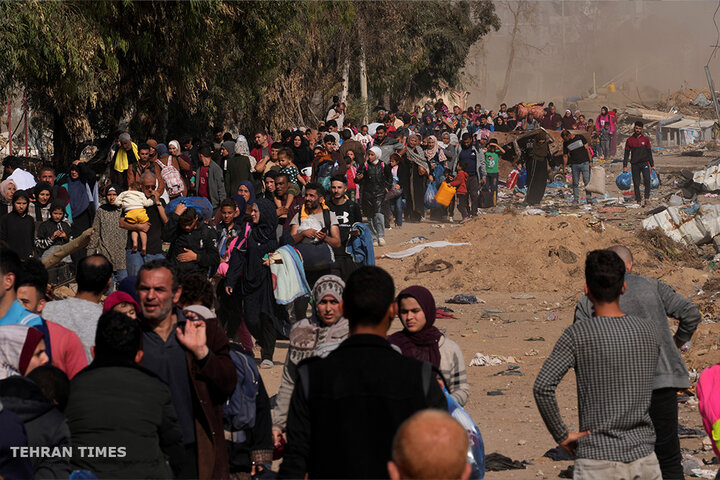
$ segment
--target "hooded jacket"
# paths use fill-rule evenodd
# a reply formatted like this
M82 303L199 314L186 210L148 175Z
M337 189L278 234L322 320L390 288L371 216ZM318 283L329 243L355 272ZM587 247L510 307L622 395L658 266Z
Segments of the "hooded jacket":
M196 229L189 233L182 231L179 224L179 216L173 212L168 215L168 220L163 229L163 240L171 243L167 257L170 263L181 272L193 270L206 274L210 271L215 272L220 262L219 252L217 246L217 234L215 230L199 220ZM197 254L197 260L190 262L181 262L176 258L187 248Z
M59 411L57 407L46 398L37 384L25 377L15 375L0 381L0 399L5 408L18 415L24 424L28 440L28 446L35 447L66 447L71 445L69 427L64 414ZM34 457L30 460L34 473L34 479L67 478L72 470L68 458L56 458L52 456L46 457Z

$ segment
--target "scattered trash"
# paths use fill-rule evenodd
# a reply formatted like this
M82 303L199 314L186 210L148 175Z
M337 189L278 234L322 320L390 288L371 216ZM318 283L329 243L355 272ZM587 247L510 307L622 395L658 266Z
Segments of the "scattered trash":
M422 236L416 236L405 242L402 242L401 245L414 244L418 244L430 240L426 237Z
M699 459L691 455L686 453L687 454L683 454L682 467L683 465L683 472L687 475L692 474L694 469L700 469L702 465Z
M541 209L535 208L530 208L532 209L528 209L523 212L524 215L544 215L545 213L545 211Z
M488 391L487 394L489 396L500 396L504 395L504 392L501 390L495 390L491 391Z
M521 293L523 294L514 295L510 298L515 299L534 299L537 297L534 295L525 293Z
M454 313L454 310L448 307L444 306L439 306L441 307L437 307L437 310L440 310L447 313Z
M497 355L488 355L477 352L470 362L468 366L494 366L499 365L503 363L516 363L515 358L511 356L509 357Z
M532 349L529 351L524 353L525 356L535 356L539 355L539 353L536 349Z
M492 315L502 313L502 310L498 309L482 309L482 315L483 317L492 316Z
M678 437L701 437L706 435L705 431L701 429L697 429L689 428L678 424Z
M572 264L577 262L577 255L565 247L561 245L562 246L551 248L548 253L548 257L556 256L564 263L568 264Z
M689 102L693 105L703 107L708 107L712 105L712 103L703 93L699 93L697 97L691 102Z
M485 300L478 300L476 296L470 295L457 294L452 298L445 301L445 303L456 304L470 304L485 303Z
M720 195L713 193L708 193L704 195L704 197L709 198L716 198Z
M645 230L651 230L658 227L669 237L679 243L684 243L688 245L696 245L707 243L714 237L720 233L720 205L703 205L696 204L684 209L677 206L669 207L663 211L649 217L642 221L642 225Z
M547 188L552 189L559 188L563 188L567 185L564 182L556 181L553 182L547 185Z
M421 264L419 257L417 262L415 268L416 273L439 272L453 269L453 265L446 261L438 259L426 264Z
M715 470L706 469L702 469L696 468L697 469L692 469L691 472L692 473L694 477L700 478L711 479L715 479L718 472Z
M561 470L558 476L559 478L572 479L574 475L574 465L570 465L567 469L563 470Z
M436 308L436 318L455 319L456 317L451 313L445 311L440 308Z
M511 458L495 452L485 456L485 465L486 471L501 471L515 469L526 469L526 465L531 465L531 463L525 460L519 461L510 459Z
M541 336L537 337L530 337L523 340L525 341L545 341L545 338Z
M607 206L609 207L605 207L598 209L598 213L603 214L610 214L626 212L627 208L623 206Z
M517 365L509 365L507 369L493 374L493 376L524 376L524 374L520 371L520 367ZM509 357L507 358L511 358L513 357Z
M546 318L546 321L556 321L559 319L559 315L557 313L553 312L554 313L549 313Z
M554 461L569 461L576 460L574 456L565 450L559 447L555 447L543 453L543 457L547 457Z
M679 196L676 194L672 194L668 201L668 205L671 206L681 206L683 203L683 199Z

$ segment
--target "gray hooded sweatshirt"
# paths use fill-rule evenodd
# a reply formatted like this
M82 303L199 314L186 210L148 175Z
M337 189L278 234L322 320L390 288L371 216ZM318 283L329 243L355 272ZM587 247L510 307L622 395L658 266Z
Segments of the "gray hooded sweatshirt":
M658 280L628 273L625 275L626 291L620 298L620 309L629 316L644 317L653 321L659 326L661 348L654 379L653 389L670 388L684 389L690 387L687 369L675 343L667 321L668 315L680 321L674 336L683 343L689 341L701 320L701 315L698 309L693 303L674 291L670 286ZM583 321L595 315L593 305L587 296L583 296L577 303L573 322Z

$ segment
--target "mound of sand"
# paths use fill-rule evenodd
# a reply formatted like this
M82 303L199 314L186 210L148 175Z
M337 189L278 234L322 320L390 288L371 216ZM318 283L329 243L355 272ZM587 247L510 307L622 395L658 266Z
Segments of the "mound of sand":
M587 252L617 244L627 245L634 253L635 272L657 278L673 273L673 287L685 283L690 284L700 272L693 269L684 269L678 263L663 256L656 256L648 245L633 234L607 224L603 231L597 231L587 224L596 220L592 217L558 216L552 217L503 214L488 214L475 219L458 228L448 236L447 240L453 242L468 242L473 245L435 249L426 249L412 257L384 262L383 266L403 285L412 283L447 288L459 293L469 294L491 289L496 292L548 292L555 291L573 293L581 292L584 284L584 260Z

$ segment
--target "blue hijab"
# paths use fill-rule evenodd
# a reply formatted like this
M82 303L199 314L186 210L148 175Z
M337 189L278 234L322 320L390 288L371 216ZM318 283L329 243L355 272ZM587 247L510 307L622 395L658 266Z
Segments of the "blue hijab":
M250 196L249 200L245 201L244 197L243 197L238 193L233 194L231 197L238 205L241 205L241 200L248 205L252 205L256 203L255 190L253 184L248 180L244 180L238 186L238 190L240 186L244 186L250 191Z

